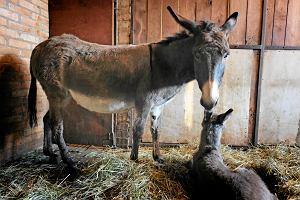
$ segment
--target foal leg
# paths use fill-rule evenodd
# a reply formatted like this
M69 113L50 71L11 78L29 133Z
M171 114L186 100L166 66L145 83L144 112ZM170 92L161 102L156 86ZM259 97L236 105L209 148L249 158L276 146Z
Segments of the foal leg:
M132 160L137 160L138 158L138 152L140 141L141 140L147 118L150 109L148 106L141 109L138 109L137 107L137 117L134 124L133 131L133 141L131 153L130 158Z
M48 110L46 114L43 118L44 128L44 138L43 151L45 155L50 157L50 162L53 163L53 162L56 163L57 161L57 156L54 152L52 146L53 142L52 141L52 133L50 123L50 114Z
M159 125L161 113L163 109L163 106L155 106L151 109L150 114L151 112L151 130L153 146L153 159L158 162L161 163L165 162L164 161L161 156L160 152L159 137L158 127Z

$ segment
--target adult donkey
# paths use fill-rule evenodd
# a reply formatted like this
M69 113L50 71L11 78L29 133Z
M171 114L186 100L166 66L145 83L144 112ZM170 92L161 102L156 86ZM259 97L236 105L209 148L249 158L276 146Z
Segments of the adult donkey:
M172 99L186 83L196 79L202 92L201 103L207 111L214 107L218 99L218 91L224 71L224 59L229 54L228 35L235 25L239 13L232 14L222 26L207 21L194 22L175 14L169 6L169 11L177 23L181 25L188 32L183 32L157 43L123 46L108 46L85 42L74 36L65 34L53 37L41 43L33 50L30 65L30 70L32 78L29 92L28 103L31 128L36 124L36 79L39 81L48 98L49 104L49 110L44 117L44 153L52 159L57 158L52 148L52 133L57 143L63 160L72 169L74 164L68 152L63 136L63 111L65 107L72 98L80 105L88 110L103 113L112 113L133 107L137 109L137 116L133 130L133 144L130 158L135 161L138 157L138 148L148 114L151 113L151 129L154 147L153 152L153 159L159 162L163 161L160 154L157 128L160 114L164 105Z

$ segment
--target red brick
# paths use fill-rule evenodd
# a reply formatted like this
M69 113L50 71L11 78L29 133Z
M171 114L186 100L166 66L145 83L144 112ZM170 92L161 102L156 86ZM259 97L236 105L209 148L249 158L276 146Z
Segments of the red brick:
M4 37L0 35L0 44L2 45L6 45L6 41Z
M0 26L7 26L8 23L6 22L9 21L5 18L0 16Z
M32 51L30 50L21 50L21 57L25 57L30 58Z
M43 40L48 38L49 36L49 32L47 31L48 32L37 30L37 35L43 39Z
M16 13L4 8L0 8L0 15L12 20L17 21L19 20L19 15Z
M48 25L49 23L49 19L41 15L38 15L36 20L39 22L43 22L41 23Z
M4 8L8 5L7 4L6 0L0 0L0 7Z
M9 21L8 23L8 27L12 29L13 29L24 32L33 32L32 28L21 24L15 22Z
M9 10L10 10L17 13L21 15L31 16L32 12L27 9L24 8L14 4L10 3L9 4Z
M5 26L7 25L7 19L3 17L0 17L0 25Z
M39 38L36 36L29 34L25 33L21 33L20 36L20 38L26 41L29 41L34 43L38 43L39 42Z
M39 23L44 23L42 24L48 25L49 23L49 19L39 14L33 13L32 14L31 18Z
M0 26L0 35L6 36L14 38L17 38L18 36L18 32L12 29L7 28L2 26Z
M0 48L0 61L3 61L1 60L2 58L1 54L2 55L11 54L15 55L19 55L21 54L21 50L17 48L7 47L8 46L4 46Z
M48 18L49 16L48 10L41 9L41 13L44 17Z
M23 49L31 49L31 44L27 42L16 39L9 39L9 46L13 47L17 47Z
M18 4L20 0L10 0L11 3Z
M41 30L47 30L48 32L48 29L49 25L47 23L47 25L40 23L38 24Z
M48 10L48 3L46 3L40 0L32 0L32 3L37 6L45 10Z
M37 22L33 20L28 17L24 16L21 16L21 23L25 25L32 26L30 27L35 27L37 24Z
M40 9L35 5L25 0L21 0L19 3L22 7L26 8L34 12L39 13L40 11Z

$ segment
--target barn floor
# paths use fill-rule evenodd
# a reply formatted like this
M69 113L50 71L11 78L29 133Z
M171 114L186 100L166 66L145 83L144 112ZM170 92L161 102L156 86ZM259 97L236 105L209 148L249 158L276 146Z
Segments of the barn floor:
M142 147L140 151L138 163L129 160L130 150L119 149L103 148L91 146L71 146L70 151L81 171L78 177L71 177L62 163L57 165L47 163L48 159L43 154L41 149L33 152L29 153L20 159L0 167L0 199L189 199L189 195L193 189L191 185L191 179L189 175L188 162L192 154L196 149L196 145L183 145L183 146L171 148L163 148L162 152L165 157L166 162L162 165L152 161L152 148L146 147ZM222 150L224 157L226 163L233 169L240 166L247 167L253 167L262 177L266 182L272 192L276 193L279 199L300 199L300 147L281 145L274 146L261 146L257 148L239 149L223 146Z

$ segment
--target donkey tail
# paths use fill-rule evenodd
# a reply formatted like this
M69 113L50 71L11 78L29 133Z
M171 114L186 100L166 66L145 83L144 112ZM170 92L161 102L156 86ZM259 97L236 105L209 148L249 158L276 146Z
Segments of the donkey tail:
M37 125L37 117L36 115L37 111L36 106L37 94L37 90L36 79L33 74L32 69L33 65L32 58L34 56L32 56L31 57L30 66L31 82L28 97L28 104L29 122L31 128L32 128ZM34 54L34 52L32 52L32 55Z

